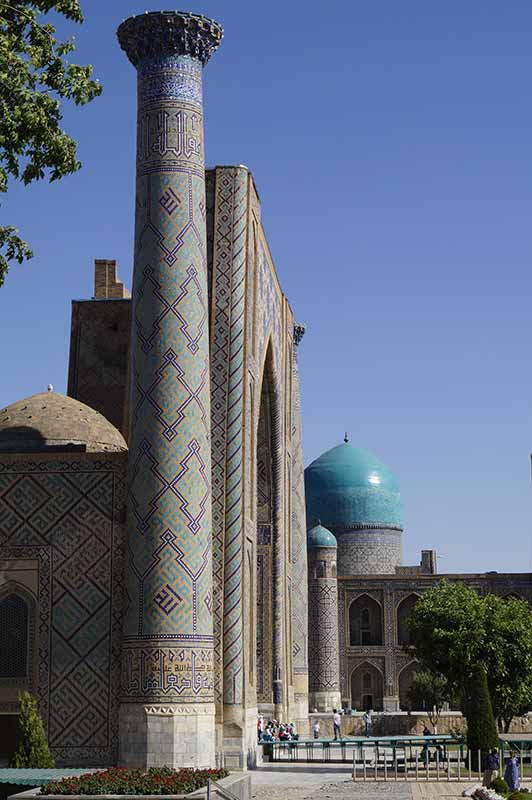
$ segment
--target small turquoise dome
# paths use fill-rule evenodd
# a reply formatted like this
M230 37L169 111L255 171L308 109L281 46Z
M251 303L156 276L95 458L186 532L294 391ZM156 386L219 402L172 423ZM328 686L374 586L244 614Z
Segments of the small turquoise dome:
M305 486L308 524L313 525L320 520L331 529L377 528L382 527L402 530L402 515L398 480L393 472L368 451L351 446L347 441L323 453L305 469Z
M337 541L333 534L326 528L319 524L311 528L307 533L307 545L309 548L314 547L337 547Z

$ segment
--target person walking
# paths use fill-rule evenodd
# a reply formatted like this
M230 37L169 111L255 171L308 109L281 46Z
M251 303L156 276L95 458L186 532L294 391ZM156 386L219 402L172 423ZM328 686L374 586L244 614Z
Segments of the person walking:
M365 729L365 736L370 738L372 731L372 713L371 709L364 713L363 718L364 725Z
M508 786L509 791L512 792L516 791L519 787L518 762L515 752L511 751L509 757L506 762L504 778Z
M333 709L333 721L334 739L335 741L342 738L341 731L341 716L337 709Z
M499 768L499 757L496 749L491 749L485 761L484 767L483 784L484 787L489 789L493 780L497 777Z
M313 724L313 733L314 739L318 739L319 738L320 730L320 722L316 719Z

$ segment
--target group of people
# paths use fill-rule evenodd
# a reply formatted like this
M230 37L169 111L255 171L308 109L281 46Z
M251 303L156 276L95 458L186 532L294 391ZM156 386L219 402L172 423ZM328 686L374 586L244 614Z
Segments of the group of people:
M298 740L299 736L296 730L294 723L280 723L276 720L269 720L265 723L264 718L259 715L257 722L257 733L258 741L268 742L279 741L291 741Z
M519 781L518 758L516 753L511 751L505 762L504 780L506 781L510 792L516 791L519 787ZM483 786L489 789L495 777L497 778L500 766L500 762L498 753L496 749L492 749L486 758L484 765Z
M280 723L276 720L269 720L265 723L263 716L259 715L257 721L257 735L258 741L268 742L279 741L290 741L299 739L294 723ZM333 735L335 741L342 739L341 724L341 712L337 709L333 709ZM365 734L367 737L371 736L372 730L372 711L367 711L363 716ZM314 739L320 739L320 722L317 718L313 723L313 735Z

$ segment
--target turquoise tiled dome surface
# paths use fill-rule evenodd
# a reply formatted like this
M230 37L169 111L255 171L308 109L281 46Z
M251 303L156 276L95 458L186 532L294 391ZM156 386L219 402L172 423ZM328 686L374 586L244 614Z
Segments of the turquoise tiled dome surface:
M332 528L392 527L402 529L402 515L398 480L392 471L369 452L345 442L323 453L305 469L305 486L307 510L307 524L313 526L320 520L325 526Z
M307 533L307 543L308 547L337 547L337 541L333 534L326 528L319 524L311 528Z

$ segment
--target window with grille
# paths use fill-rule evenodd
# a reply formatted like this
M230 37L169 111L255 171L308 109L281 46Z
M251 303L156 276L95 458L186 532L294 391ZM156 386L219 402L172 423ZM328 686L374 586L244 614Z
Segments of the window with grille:
M0 678L14 678L28 676L28 646L29 610L27 602L19 595L12 593L0 598Z

